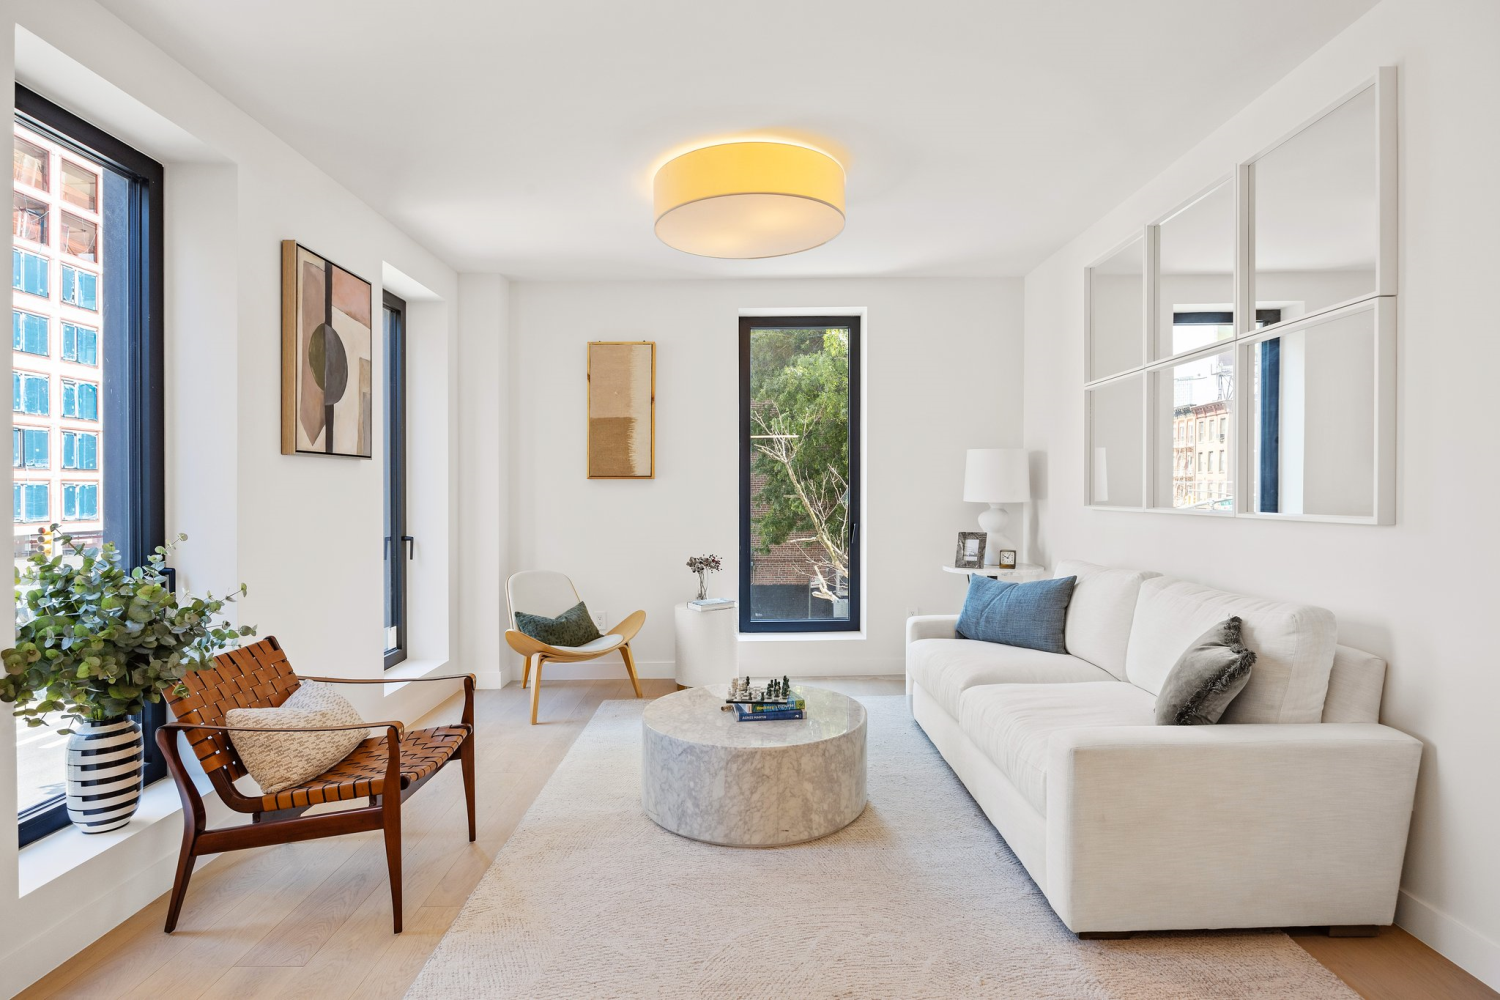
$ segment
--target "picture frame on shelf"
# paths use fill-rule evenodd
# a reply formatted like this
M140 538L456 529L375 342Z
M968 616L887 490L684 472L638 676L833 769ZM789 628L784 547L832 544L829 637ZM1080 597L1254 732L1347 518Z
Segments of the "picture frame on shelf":
M965 569L982 569L987 537L986 532L958 532L954 567Z
M1001 549L998 554L998 566L1002 569L1015 569L1017 566L1017 553L1015 550Z

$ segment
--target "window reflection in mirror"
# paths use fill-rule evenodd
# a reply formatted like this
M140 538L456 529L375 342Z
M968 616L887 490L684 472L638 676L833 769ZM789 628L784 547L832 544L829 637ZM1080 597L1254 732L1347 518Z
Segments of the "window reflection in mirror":
M1235 207L1233 185L1227 181L1166 220L1158 228L1158 282L1155 356L1161 359L1233 338ZM1221 314L1221 322L1180 324L1173 321L1177 314Z
M1113 381L1088 390L1089 447L1088 503L1097 505L1127 507L1143 507L1143 451L1142 424L1144 400L1144 376L1138 374Z
M1144 288L1144 238L1132 242L1101 263L1089 269L1090 322L1088 377L1090 381L1106 377L1140 366L1143 362Z
M1153 456L1156 506L1184 510L1232 512L1235 480L1235 451L1232 421L1235 394L1233 348L1227 344L1225 350L1151 372L1156 441Z
M1372 85L1257 160L1253 165L1255 248L1255 295L1257 308L1278 308L1287 321L1376 291L1376 266L1378 245L1377 124L1376 90Z
M1250 425L1254 512L1299 515L1368 517L1374 514L1376 321L1374 309L1364 309L1245 346L1251 385Z

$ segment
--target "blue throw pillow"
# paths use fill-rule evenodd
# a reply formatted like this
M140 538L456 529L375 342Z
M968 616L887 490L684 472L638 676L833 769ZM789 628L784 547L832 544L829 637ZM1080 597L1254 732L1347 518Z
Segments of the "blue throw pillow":
M1075 576L1018 584L975 575L971 579L966 600L955 629L959 637L999 643L1057 653L1067 653L1064 635L1066 612L1076 580Z

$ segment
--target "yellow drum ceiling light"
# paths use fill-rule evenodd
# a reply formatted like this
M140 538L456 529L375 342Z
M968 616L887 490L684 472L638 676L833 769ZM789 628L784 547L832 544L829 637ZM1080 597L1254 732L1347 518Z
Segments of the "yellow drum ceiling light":
M829 155L806 146L772 141L743 141L707 146L680 155L660 167L654 178L655 233L666 245L700 256L741 259L772 257L805 251L830 241L843 230L845 174L841 165Z

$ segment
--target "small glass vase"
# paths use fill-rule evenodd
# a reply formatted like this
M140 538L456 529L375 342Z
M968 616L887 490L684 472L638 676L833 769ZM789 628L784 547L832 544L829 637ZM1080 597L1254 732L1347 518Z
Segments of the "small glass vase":
M700 570L697 574L698 576L698 587L697 600L701 601L707 599L708 595L706 572Z

